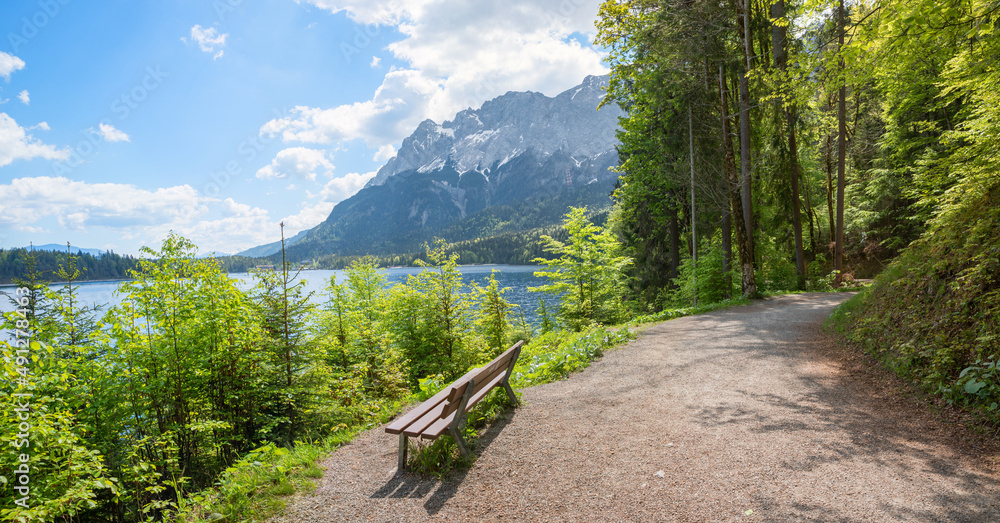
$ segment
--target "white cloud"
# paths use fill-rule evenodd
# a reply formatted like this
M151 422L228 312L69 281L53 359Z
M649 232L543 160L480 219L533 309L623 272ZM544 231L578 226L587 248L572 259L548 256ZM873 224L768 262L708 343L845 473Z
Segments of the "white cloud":
M407 68L390 70L372 99L332 108L296 107L290 116L270 121L260 129L263 135L280 135L283 140L325 144L362 138L371 149L398 143L427 117L440 122L450 118L457 112L512 90L534 90L553 95L577 84L587 75L606 73L601 53L574 40L571 35L581 34L588 38L595 33L594 23L601 0L470 0L464 2L429 0L305 0L311 4L335 13L343 11L368 34L390 25L405 36L387 47L395 58L408 64ZM345 38L338 46L347 60L364 53L354 39Z
M27 133L25 129L19 126L14 119L5 113L0 113L0 167L6 166L15 160L22 159L27 160L38 157L53 160L64 159L68 157L68 151L57 149L53 146L43 144ZM48 130L48 125L43 122L36 127Z
M372 160L378 162L387 161L395 156L397 151L394 146L390 144L386 144L379 148L375 154Z
M388 73L382 84L376 91L372 100L326 109L297 106L291 111L291 116L270 121L261 128L261 134L267 136L280 135L283 140L323 144L348 141L358 138L364 139L369 147L376 148L399 141L408 134L425 118L424 110L429 100L441 87L433 80L424 77L416 70L396 70Z
M30 101L30 96L28 91L27 90L23 90L18 94L18 98L23 104L28 105Z
M362 189L367 182L375 176L376 171L365 173L350 173L342 177L339 177L329 181L318 194L307 193L310 198L320 197L321 201L335 204L352 196Z
M299 213L285 217L281 220L285 225L285 232L286 238L294 235L304 230L314 227L326 219L336 204L329 202L322 201L312 205L306 205Z
M25 67L25 62L16 56L0 51L0 76L9 82L11 74Z
M314 227L326 219L337 203L344 200L357 193L369 180L375 176L376 172L367 173L350 173L345 176L331 180L317 194L307 193L310 199L320 199L316 203L310 204L306 201L299 213L285 217L281 220L286 225L286 236L293 235L301 231Z
M235 252L271 241L278 230L277 222L270 220L267 210L239 203L230 198L220 201L199 196L197 191L188 184L149 191L129 184L109 183L90 183L59 177L18 178L0 188L0 229L14 229L29 233L45 232L48 224L75 231L80 234L95 228L110 229L123 240L139 240L146 245L157 246L172 231L190 239L204 251Z
M278 224L271 221L267 210L261 208L239 203L230 198L226 198L218 209L219 214L218 218L201 220L194 223L157 227L152 235L157 238L164 238L170 229L191 240L200 247L202 252L214 251L228 253L235 253L273 240L269 239L277 234Z
M127 134L119 130L110 124L100 123L99 126L99 131L105 141L112 142L129 142L130 138Z
M43 121L31 127L28 127L27 130L33 130L38 129L46 131L52 130L51 129L49 125L46 121Z
M381 61L380 57L376 56L372 56L372 60L370 63L370 67L375 68L379 66Z
M0 185L0 200L6 203L0 207L0 223L32 226L47 218L53 218L65 227L79 230L94 227L124 228L168 223L179 224L192 221L208 211L204 198L199 197L196 190L188 185L184 185L150 191L126 184L106 183L91 183L59 177L40 176L32 178L18 178L5 185Z
M222 57L224 53L222 49L225 47L228 33L219 34L215 27L203 28L199 25L196 25L191 28L190 36L193 41L198 44L200 49L204 52L209 53L213 53L213 59L218 59Z
M269 165L265 166L257 171L256 177L260 179L269 179L284 178L290 176L302 178L308 180L315 180L317 172L322 171L324 175L331 176L335 166L328 160L324 151L300 147L292 147L278 152L276 156Z

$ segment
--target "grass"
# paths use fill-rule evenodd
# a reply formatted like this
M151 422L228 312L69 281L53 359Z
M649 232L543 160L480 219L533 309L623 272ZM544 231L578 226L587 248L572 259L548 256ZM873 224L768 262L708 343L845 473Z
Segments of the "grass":
M699 306L666 309L657 313L639 316L633 319L629 324L636 326L643 324L665 321L691 315L701 314L712 311L726 309L751 303L750 299L739 297Z

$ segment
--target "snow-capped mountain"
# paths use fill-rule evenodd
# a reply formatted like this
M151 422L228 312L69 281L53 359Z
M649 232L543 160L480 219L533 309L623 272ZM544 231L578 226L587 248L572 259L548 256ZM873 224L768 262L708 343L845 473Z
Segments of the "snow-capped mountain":
M439 170L450 162L458 173L477 171L487 175L510 160L530 150L539 158L546 158L558 152L574 160L578 165L587 159L614 150L616 142L615 131L620 113L615 106L597 109L608 83L607 76L588 76L582 84L553 98L535 92L510 92L487 102L478 110L468 109L458 113L453 120L439 124L427 119L419 125L412 135L404 140L396 156L387 162L367 186L381 185L391 176L409 170L424 172Z
M364 189L335 207L326 221L304 234L288 251L297 260L324 254L375 254L412 252L434 236L454 241L559 223L569 205L607 206L617 175L608 169L617 164L616 132L621 111L614 105L597 110L609 78L589 75L583 83L552 98L535 92L510 92L484 103L481 108L464 110L448 121L439 124L429 119L421 123Z

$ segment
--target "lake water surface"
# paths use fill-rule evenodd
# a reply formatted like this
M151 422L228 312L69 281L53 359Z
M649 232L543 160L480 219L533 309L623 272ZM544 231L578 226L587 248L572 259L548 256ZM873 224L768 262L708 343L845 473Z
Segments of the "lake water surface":
M501 288L508 288L504 295L506 300L517 306L510 313L510 321L519 321L519 312L523 311L526 321L537 326L539 319L537 313L540 298L545 300L550 311L554 311L558 302L552 297L546 294L528 291L528 287L543 285L547 280L533 276L538 266L492 265L460 266L460 271L466 284L477 282L485 287L491 273L496 272L496 277ZM104 311L111 305L118 304L122 299L117 292L120 282L80 282L75 284L78 289L77 297L86 305L104 305ZM318 305L326 303L328 299L326 287L332 277L336 276L338 282L343 283L346 278L344 270L310 270L300 272L299 278L306 281L305 290L313 293L312 301ZM409 276L422 272L423 268L390 268L381 270L386 277L389 284L404 283ZM247 273L234 273L229 276L239 280L242 288L246 289L253 285L253 278ZM6 296L0 296L0 311L6 312L14 309ZM0 287L0 293L13 293L14 287ZM52 284L51 289L56 290L65 284Z

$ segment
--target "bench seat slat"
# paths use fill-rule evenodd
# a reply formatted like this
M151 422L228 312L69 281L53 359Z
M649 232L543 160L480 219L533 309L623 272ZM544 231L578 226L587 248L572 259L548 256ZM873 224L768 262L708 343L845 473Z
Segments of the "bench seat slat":
M472 369L452 384L412 409L407 413L392 421L385 429L386 432L392 434L400 434L412 424L432 410L444 403L447 400L450 393L455 384L460 384L470 376L474 374L479 369ZM440 409L437 414L440 415Z
M517 400L507 381L524 342L523 339L483 367L470 369L467 373L447 387L387 425L385 429L387 433L400 435L398 467L401 471L406 466L407 439L411 437L433 440L450 430L463 456L468 459L470 454L459 432L455 432L464 422L465 415L493 389L502 385L516 405Z
M419 433L421 438L427 440L433 440L445 433L448 429L457 413L453 413L444 418L439 418ZM496 376L489 382L484 382L485 386L473 394L470 398L465 412L472 410L478 402L496 386L502 381L507 373L503 372ZM476 386L474 390L480 388Z
M415 437L419 436L430 426L440 419L445 406L444 401L416 420L401 432L408 437Z
M436 408L443 408L443 404L447 397L447 393L451 387L443 391L408 412L404 415L396 419L385 428L386 432L392 434L398 434L402 432L412 424L430 411Z

